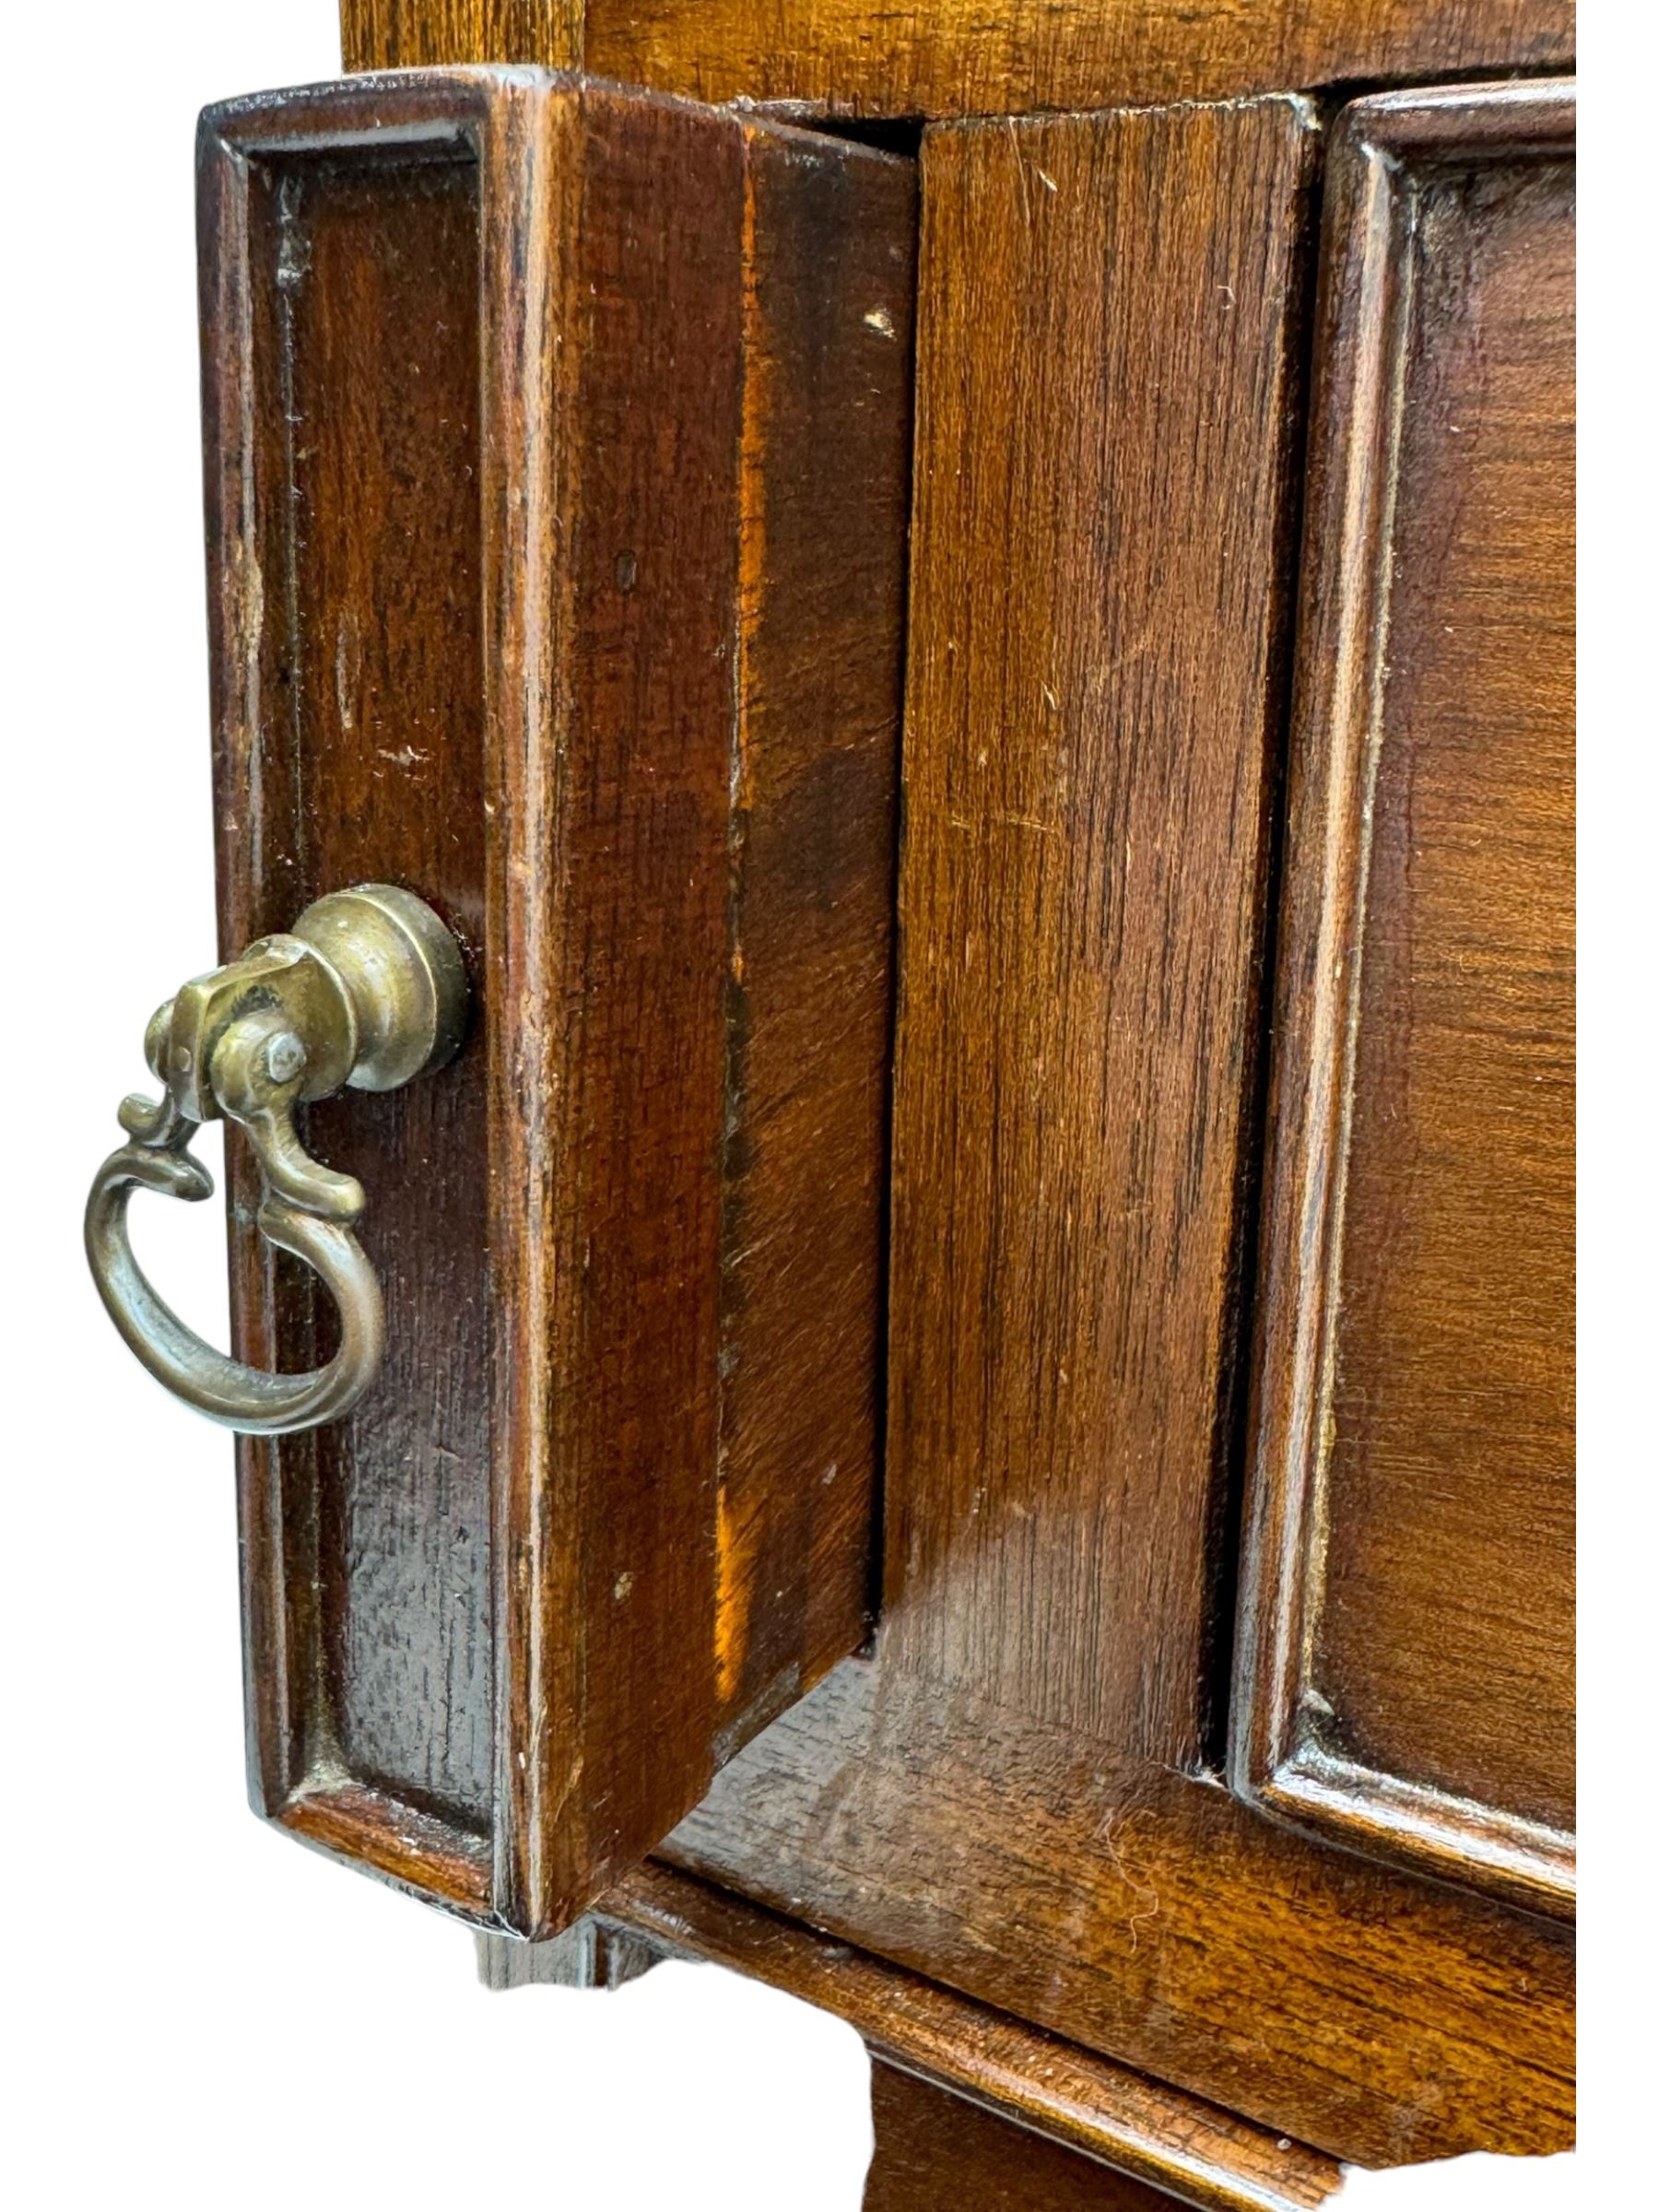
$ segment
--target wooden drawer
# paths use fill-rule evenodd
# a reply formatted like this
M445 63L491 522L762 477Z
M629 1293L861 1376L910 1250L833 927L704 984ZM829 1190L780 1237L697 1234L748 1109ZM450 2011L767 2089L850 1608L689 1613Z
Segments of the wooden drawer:
M326 890L366 878L406 885L449 920L469 955L478 1015L459 1058L407 1092L313 1108L312 1139L371 1192L363 1241L386 1286L391 1347L378 1383L346 1421L241 1452L252 1770L261 1807L306 1838L480 1920L529 1933L559 1929L692 1807L721 1760L866 1636L870 1604L914 194L912 165L890 155L579 81L503 71L382 78L231 105L204 119L201 161L208 517L223 935L227 958ZM256 1235L245 1175L233 1203L237 1349L256 1364L303 1367L326 1350L327 1304Z

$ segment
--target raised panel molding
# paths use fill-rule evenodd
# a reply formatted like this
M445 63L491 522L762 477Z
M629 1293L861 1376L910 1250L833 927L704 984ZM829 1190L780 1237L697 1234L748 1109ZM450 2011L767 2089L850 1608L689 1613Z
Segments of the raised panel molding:
M1256 1372L1231 1755L1234 1787L1263 1808L1347 1845L1564 1917L1572 1913L1571 1259L1572 1183L1572 85L1540 84L1379 96L1346 110L1330 153L1268 1134Z

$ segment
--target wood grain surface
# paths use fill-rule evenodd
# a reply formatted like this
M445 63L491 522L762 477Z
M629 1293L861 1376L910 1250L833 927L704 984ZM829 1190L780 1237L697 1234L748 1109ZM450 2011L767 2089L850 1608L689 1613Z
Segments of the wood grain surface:
M948 117L1199 99L1483 70L1562 68L1573 58L1571 0L340 0L346 67L363 70L419 62L530 61L560 67L581 62L596 75L717 102L743 98L839 115Z
M340 0L343 65L347 71L394 69L477 63L531 63L555 70L576 70L582 67L586 0Z
M1234 1421L1240 1183L1249 1151L1271 748L1281 710L1300 256L1317 135L1299 102L943 130L927 140L902 885L903 962L896 1080L887 1582L892 1660L1182 1768L1201 1761L1225 1684L1227 1465Z
M1239 1774L1261 1801L1349 1841L1571 1916L1573 1876L1573 100L1570 85L1378 97L1348 110L1332 153L1277 1044L1248 1581L1240 1657Z
M853 2020L878 2060L888 2148L870 2202L1313 2205L1335 2185L1335 2162L1556 2150L1572 2139L1572 1964L1566 1867L1563 1164L1570 1136L1563 752L1570 179L1559 88L1370 99L1335 135L1319 306L1320 112L1300 98L1247 96L1562 66L1573 46L1565 0L919 0L839 7L827 0L342 0L347 61L578 61L602 74L704 98L930 125L924 137L881 1630L866 1657L881 967L865 971L886 881L875 829L894 693L909 293L879 289L903 257L912 177L900 162L819 190L798 148L747 122L595 93L538 111L494 90L463 137L479 163L490 1251L508 1254L488 1377L495 1629L488 1821L467 1802L465 1759L440 1725L387 1738L411 1775L430 1771L449 1797L340 1771L336 1683L351 1649L323 1568L328 1533L367 1508L415 1604L474 1584L419 1553L345 1449L333 1523L251 1451L246 1462L252 1700L285 1819L477 1916L545 1931L606 1883L606 1924L791 1988ZM701 478L702 503L673 508L677 580L654 597L648 512L667 454ZM293 1286L244 1276L244 1344L310 1346ZM845 277L860 365L820 390L820 263ZM309 803L291 743L260 750L267 851ZM221 630L242 639L256 604L224 504ZM1344 1059L1329 957L1349 916L1359 1018ZM399 1654L363 1647L367 1744ZM672 1216L703 1262L677 1277L646 1223ZM823 1128L842 1146L833 1204L811 1196ZM731 698L723 756L705 722L723 650ZM245 767L255 723L220 713L228 760ZM666 639L692 640L685 683L662 681ZM654 1864L628 1869L713 1775ZM442 189L400 221L441 235ZM1343 1341L1311 1357L1329 1288ZM840 618L874 574L880 619ZM1321 1214L1340 1156L1347 1228ZM1288 830L1280 830L1287 724L1295 740ZM712 964L715 1016L683 987ZM823 1281L857 1288L825 1327Z
M471 952L481 1018L453 1069L394 1101L347 1100L316 1120L319 1147L366 1173L368 1249L387 1276L393 1350L380 1388L342 1429L243 1454L251 1709L258 1802L310 1839L471 1912L535 1934L558 1928L694 1803L720 1759L867 1633L879 1350L896 748L908 464L914 168L890 156L661 100L524 73L412 76L239 103L206 118L202 177L209 507L226 944L287 921L315 892L364 876L409 882L453 920ZM308 1360L314 1328L302 1284L271 1283L239 1228L239 1340L246 1357Z
M879 1566L872 1552L877 1440L881 1427L900 685L909 513L915 222L913 163L849 164L837 143L755 127L742 136L746 159L736 709L730 771L721 1300L717 1687L722 1740L741 1741L843 1653L853 1616L873 1618ZM855 1594L848 1575L867 1559L868 1583Z
M976 2000L1338 2158L1383 2166L1480 2148L1544 2153L1571 2145L1573 2110L1573 1946L1560 1928L1295 1835L1241 1805L1217 1783L1120 1752L1095 1737L912 1676L900 1667L852 1660L733 1761L669 1844L671 1862Z
M1281 1830L1230 1796L1214 1768L1226 1701L1244 1282L1249 1277L1265 881L1291 640L1302 309L1317 251L1309 200L1315 132L1300 102L1268 101L932 130L925 138L894 1196L886 1613L875 1659L847 1665L731 1765L669 1847L675 1863L968 1994L1337 2156L1382 2164L1475 2148L1559 2149L1571 2127L1571 1947L1557 1930Z
M476 166L448 159L335 174L322 191L300 166L256 168L249 187L264 200L277 281L265 295L280 315L290 524L285 572L266 580L289 614L291 729L344 735L325 766L298 747L300 896L387 877L422 888L471 947L484 943L482 583L477 524L478 196ZM484 1827L492 1796L488 1462L472 1447L485 1349L478 1332L454 1324L438 1340L409 1324L395 1328L371 1401L352 1420L323 1429L314 1440L320 1621L332 1758L356 1777ZM442 1162L482 1159L486 1100L475 1069L455 1065L371 1112L342 1098L311 1110L310 1132L325 1157L349 1162L368 1191L412 1199L372 1205L370 1248L394 1315L481 1314L488 1299L488 1191L477 1172L444 1173ZM273 870L261 883L270 921L286 888Z
M222 954L288 924L312 897L366 877L409 883L439 909L477 960L484 943L482 549L477 505L479 307L477 171L453 132L355 165L233 161L211 122L203 132L203 318ZM488 1392L485 1027L461 1059L432 1079L373 1102L342 1100L313 1111L312 1142L364 1179L371 1199L363 1239L384 1285L392 1321L382 1374L357 1416L312 1438L240 1442L251 1744L257 1804L276 1812L309 1776L349 1777L367 1850L400 1863L429 1854L436 1888L477 1899L492 1786L488 1465L479 1424ZM308 1272L285 1260L273 1270L251 1220L257 1182L233 1159L231 1221L239 1346L257 1364L308 1364L325 1348L333 1318ZM386 1826L388 1797L424 1818ZM453 1316L433 1345L420 1323L440 1312Z
M1032 2212L1036 2206L1066 2207L1068 2212L1170 2212L1173 2199L1138 2182L1098 2164L878 2060L872 2067L872 2111L876 2143L863 2201L864 2212L931 2212L944 2203L961 2212Z
M996 2112L1030 2135L1094 2160L1182 2203L1226 2212L1306 2212L1335 2191L1341 2176L1335 2161L1206 2103L688 1876L653 1864L630 1876L605 1899L599 1917L668 1950L724 1964L830 2011L855 2026L878 2060Z

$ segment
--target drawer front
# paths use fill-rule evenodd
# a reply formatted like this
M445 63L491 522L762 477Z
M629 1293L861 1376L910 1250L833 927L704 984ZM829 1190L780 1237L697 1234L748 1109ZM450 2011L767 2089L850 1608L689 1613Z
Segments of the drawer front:
M1236 1774L1259 1802L1348 1842L1571 1916L1573 1809L1573 106L1570 90L1514 88L1363 101L1348 111L1332 153L1287 849Z
M371 1197L362 1238L385 1286L389 1347L378 1383L348 1418L312 1435L241 1445L248 1674L255 1796L288 1827L481 1920L546 1934L564 1924L696 1803L721 1760L866 1636L870 1612L914 212L913 165L893 156L568 78L486 72L394 77L235 105L206 119L202 155L203 288L222 924L228 955L341 883L390 880L427 898L464 943L478 1014L455 1062L395 1099L346 1095L311 1112L313 1147L359 1172ZM328 1308L255 1236L245 1175L233 1210L238 1350L260 1365L304 1367L328 1353Z

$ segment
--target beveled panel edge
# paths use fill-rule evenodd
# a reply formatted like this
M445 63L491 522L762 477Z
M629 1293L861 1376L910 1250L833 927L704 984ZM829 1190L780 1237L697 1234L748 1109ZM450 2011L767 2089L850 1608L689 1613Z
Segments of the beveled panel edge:
M480 1929L494 1933L500 1925L492 1906L491 1847L488 1837L472 1835L449 1818L419 1810L394 1795L349 1781L297 1789L273 1815L274 1822L324 1855L371 1873L406 1895L438 1906Z
M1335 2159L1079 2048L696 1878L651 1861L600 1901L600 1917L669 1951L726 1966L846 2019L881 2060L1172 2195L1180 2203L1218 2212L1307 2212L1338 2189L1343 2170Z
M1498 1813L1487 1806L1303 1745L1288 1753L1249 1793L1261 1809L1411 1870L1485 1888L1515 1906L1553 1918L1572 1919L1577 1894L1574 1838L1545 1824Z
M1407 1870L1484 1890L1520 1909L1571 1923L1576 1908L1573 1836L1328 1752L1302 1733L1312 1624L1309 1603L1321 1540L1343 1233L1343 1203L1359 1017L1359 959L1388 612L1394 446L1412 302L1402 257L1417 177L1440 167L1564 158L1575 145L1576 84L1566 78L1384 92L1351 102L1333 130L1326 177L1303 544L1316 553L1301 576L1280 940L1274 987L1274 1032L1228 1774L1234 1794L1273 1817ZM1288 857L1299 850L1323 856L1317 879L1299 878Z

